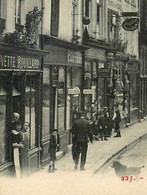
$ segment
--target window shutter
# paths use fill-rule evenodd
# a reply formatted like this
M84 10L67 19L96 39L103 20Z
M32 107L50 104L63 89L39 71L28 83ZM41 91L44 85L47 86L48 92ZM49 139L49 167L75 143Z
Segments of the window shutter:
M56 37L58 36L59 24L59 14L60 0L52 0L51 3L51 30L50 34L53 36L57 36Z

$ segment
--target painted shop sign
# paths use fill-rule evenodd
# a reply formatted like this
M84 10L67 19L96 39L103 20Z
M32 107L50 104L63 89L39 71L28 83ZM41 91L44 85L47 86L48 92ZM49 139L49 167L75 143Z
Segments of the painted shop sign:
M76 95L80 94L80 89L77 87L76 87L72 89L68 89L68 94L71 95Z
M86 58L91 58L94 59L92 58L97 59L101 61L106 61L106 51L104 50L92 48L91 48L87 50L86 49L85 54Z
M108 52L107 55L107 59L112 60L114 60L114 53Z
M122 24L123 29L127 31L133 31L139 28L139 18L129 18L125 20Z
M17 56L5 55L0 55L0 68L3 69L37 69L37 71L40 67L40 62L38 58L33 58L21 56Z
M76 65L81 66L82 64L82 55L80 51L75 50L67 48L60 47L52 45L45 45L45 48L44 49L50 53L44 57L44 64L59 65L67 65L71 64L72 65Z
M91 95L95 93L95 90L91 89L84 89L83 92L83 94L91 94Z
M76 51L69 50L68 53L68 62L79 64L82 64L82 56L80 52Z
M105 68L102 68L98 69L98 76L101 78L106 77L110 77L110 70Z

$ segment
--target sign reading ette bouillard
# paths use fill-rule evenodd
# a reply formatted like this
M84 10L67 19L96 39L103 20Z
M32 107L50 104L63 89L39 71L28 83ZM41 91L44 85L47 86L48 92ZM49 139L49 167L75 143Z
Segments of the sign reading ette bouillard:
M139 18L129 18L125 20L122 24L123 29L127 31L133 31L137 29L138 29L139 25Z
M22 56L18 56L4 55L0 55L0 69L15 69L13 70L17 69L21 70L26 69L24 70L28 69L32 69L35 70L36 68L36 70L40 69L40 62L39 58L34 57Z

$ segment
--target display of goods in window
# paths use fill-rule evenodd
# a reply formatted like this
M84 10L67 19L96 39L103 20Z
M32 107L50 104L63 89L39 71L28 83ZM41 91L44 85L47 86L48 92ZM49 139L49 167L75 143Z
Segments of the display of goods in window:
M123 101L123 93L116 93L115 95L115 99L116 103L117 103L121 104Z
M116 83L116 91L118 92L122 92L123 90L123 84L121 80L117 80Z
M109 99L110 98L114 99L115 97L115 91L113 86L108 85L106 89L106 95Z

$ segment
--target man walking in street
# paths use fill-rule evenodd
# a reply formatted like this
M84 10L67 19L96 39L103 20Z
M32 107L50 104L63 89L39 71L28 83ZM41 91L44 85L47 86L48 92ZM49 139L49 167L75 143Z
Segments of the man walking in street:
M115 125L115 131L117 134L113 137L121 137L120 128L121 117L120 114L119 105L115 105L115 113L113 117Z
M88 144L88 136L92 144L93 137L92 133L90 129L88 121L84 118L84 112L79 112L79 117L78 119L74 121L72 129L72 133L74 134L75 142L75 169L79 168L78 167L80 154L81 154L81 159L80 170L85 170L84 165L85 167L86 159Z

